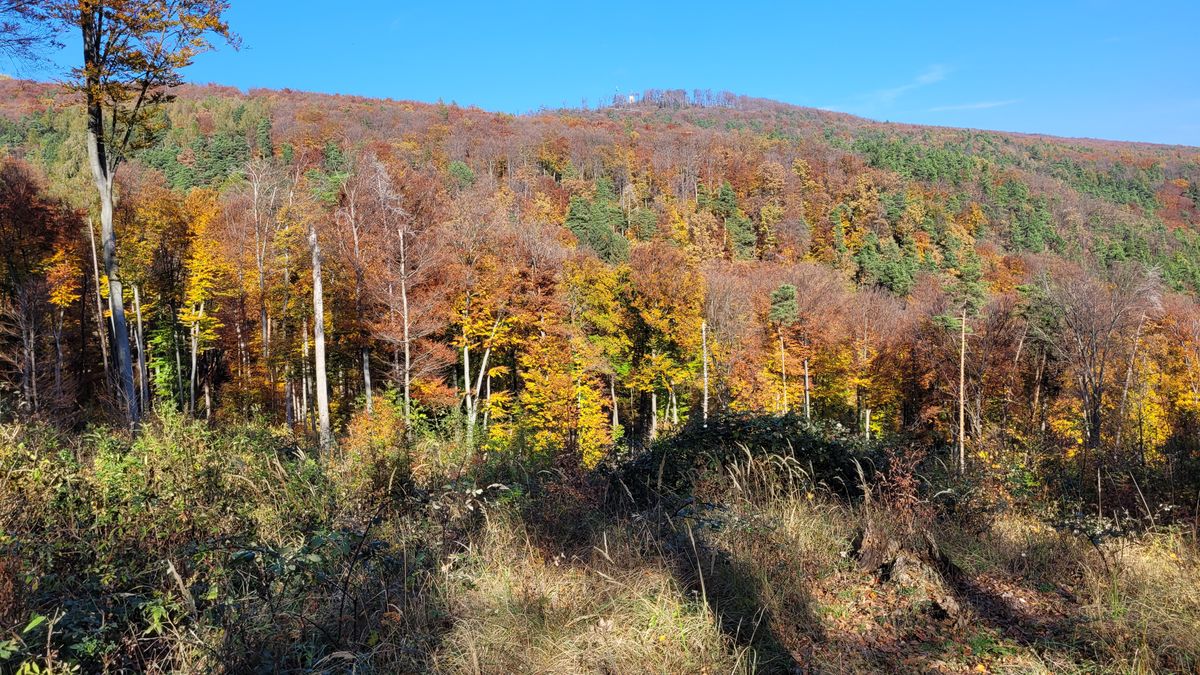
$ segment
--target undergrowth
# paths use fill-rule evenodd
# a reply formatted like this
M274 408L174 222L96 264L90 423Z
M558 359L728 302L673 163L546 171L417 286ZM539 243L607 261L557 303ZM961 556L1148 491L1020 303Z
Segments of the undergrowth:
M40 424L0 427L0 668L6 672L314 672L594 673L843 672L1189 672L1200 668L1200 564L1193 530L1180 520L1101 537L1064 526L1034 509L972 497L964 480L938 471L921 453L835 437L790 419L722 421L706 432L688 431L627 462L590 471L568 464L522 466L424 438L411 443L390 419L356 419L336 450L322 455L307 449L284 430L251 423L211 427L169 415L144 427L136 437L99 427L73 436ZM862 568L861 539L871 529L913 545L928 538L961 573L952 590L968 621L956 621L928 585Z

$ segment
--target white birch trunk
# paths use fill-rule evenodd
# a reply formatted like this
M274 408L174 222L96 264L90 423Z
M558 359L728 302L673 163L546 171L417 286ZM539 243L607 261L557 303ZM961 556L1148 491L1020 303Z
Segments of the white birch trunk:
M320 445L323 450L329 450L332 445L329 410L326 363L323 292L321 262L321 252L315 224L310 224L309 239L312 262L314 323L313 328L315 362L316 398Z

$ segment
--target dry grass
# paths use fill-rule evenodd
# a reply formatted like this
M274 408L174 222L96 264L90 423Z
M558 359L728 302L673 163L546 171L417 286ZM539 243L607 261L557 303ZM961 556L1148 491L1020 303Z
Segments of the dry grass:
M1114 670L1126 672L1200 672L1200 567L1194 562L1194 553L1189 543L1174 533L1147 535L1134 540L1116 542L1106 548L1107 565L1083 564L1084 613L1092 620L1097 638L1095 648L1101 658L1107 660Z
M965 625L937 612L939 599L918 583L884 580L855 566L853 541L868 517L903 519L902 508L879 496L869 508L845 501L837 487L813 485L801 464L777 457L746 458L698 482L690 499L636 513L608 510L599 481L548 472L551 481L527 492L430 481L388 508L365 509L355 492L390 495L394 463L386 456L345 466L341 456L319 460L271 449L278 440L253 431L220 433L164 423L135 442L98 436L76 442L46 434L0 435L0 522L17 523L16 539L0 541L0 646L19 647L19 662L60 665L94 643L98 649L83 668L167 672L444 672L448 673L1003 672L1089 673L1198 672L1200 661L1200 559L1193 538L1169 528L1099 544L1014 511L971 521L918 519L962 573L955 591L972 618ZM64 611L63 595L32 584L41 577L82 598L95 583L112 584L98 596L126 612L99 641L92 624ZM35 611L49 618L36 632L20 633ZM167 569L166 560L180 571L186 591Z
M1071 644L1046 645L1042 651L1057 672L1079 671L1123 673L1172 672L1195 672L1200 666L1200 571L1193 543L1176 532L1154 533L1108 541L1096 546L1080 535L1059 531L1032 517L1010 513L993 521L983 532L971 532L955 526L943 527L943 540L952 557L978 578L998 579L1041 592L1055 602L1052 611L1067 634Z
M446 594L456 622L435 659L438 670L457 673L645 673L706 673L746 671L749 664L721 633L710 610L693 595L685 592L653 550L652 536L633 525L602 533L588 559L551 556L535 545L521 523L509 515L494 516L461 559L461 564L447 575Z
M851 553L853 536L867 514L806 481L800 466L782 459L746 459L699 486L695 501L655 522L620 523L598 531L585 553L537 541L513 515L496 516L447 575L446 597L455 625L444 637L433 665L439 671L481 673L520 672L942 672L1082 673L1194 672L1200 664L1200 575L1193 544L1176 534L1153 534L1096 546L1076 534L1056 530L1036 518L1008 512L984 526L942 522L935 526L935 537L968 578L962 599L976 618L964 626L940 617L921 588L884 581L855 569Z

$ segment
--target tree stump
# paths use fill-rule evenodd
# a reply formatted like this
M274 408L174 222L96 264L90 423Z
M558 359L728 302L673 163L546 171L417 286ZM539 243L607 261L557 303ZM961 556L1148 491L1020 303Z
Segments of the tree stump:
M952 618L961 626L969 620L968 612L958 600L953 581L961 577L962 572L941 552L931 534L927 530L919 538L899 536L874 518L868 518L866 524L859 532L854 542L854 553L859 571L876 574L881 582L895 583L909 587L921 588L942 613Z

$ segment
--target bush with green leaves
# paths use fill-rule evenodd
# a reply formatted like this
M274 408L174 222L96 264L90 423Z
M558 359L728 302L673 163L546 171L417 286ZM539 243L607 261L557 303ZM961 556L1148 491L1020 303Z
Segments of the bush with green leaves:
M863 440L860 435L844 433L833 426L822 428L805 421L802 414L758 415L730 413L710 418L706 426L692 425L636 456L614 473L614 481L619 486L610 492L618 498L629 495L638 505L648 505L661 499L686 498L698 480L748 457L779 456L795 459L807 471L807 479L815 485L824 485L837 494L857 494L861 472L869 477L882 457L878 443Z

